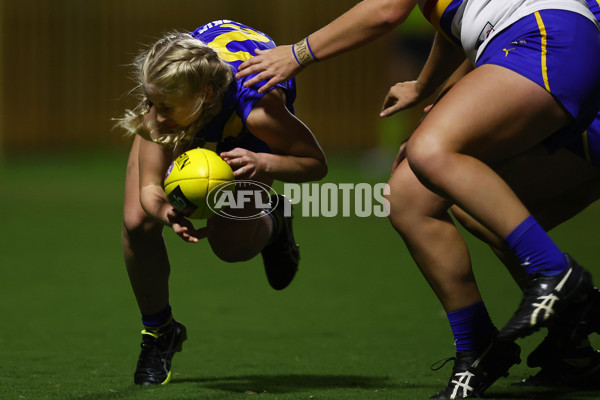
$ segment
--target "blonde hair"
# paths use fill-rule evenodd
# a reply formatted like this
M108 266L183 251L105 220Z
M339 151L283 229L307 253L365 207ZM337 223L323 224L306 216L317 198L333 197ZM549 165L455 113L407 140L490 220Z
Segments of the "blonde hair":
M195 134L216 116L220 109L226 92L233 79L233 73L231 67L219 58L217 52L199 40L186 33L172 32L161 38L148 49L140 53L134 60L135 79L137 86L133 91L139 98L139 104L132 110L126 110L123 117L116 119L115 126L123 129L130 135L136 134L149 138L149 127L144 124L144 115L150 110L150 105L144 94L144 87L149 84L158 88L165 95L185 95L194 100L191 110L191 115L199 115L198 119L177 134L152 140L163 145L176 145L182 143L189 143ZM205 88L212 88L211 94Z

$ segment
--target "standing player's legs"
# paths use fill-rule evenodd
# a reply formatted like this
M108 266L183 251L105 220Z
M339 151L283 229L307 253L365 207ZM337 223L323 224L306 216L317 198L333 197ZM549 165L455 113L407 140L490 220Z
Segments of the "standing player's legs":
M403 238L411 254L445 309L454 334L458 360L448 388L444 392L454 391L454 376L470 366L460 362L469 353L480 354L495 335L495 330L484 307L471 269L468 251L459 232L452 222L446 210L448 203L422 186L404 160L394 172L390 181L390 219L394 227ZM569 219L600 197L600 169L563 148L553 153L541 145L494 167L541 222L544 227L551 228ZM590 376L598 367L596 360L600 356L583 340L560 343L561 352L548 354L546 363L531 366L542 366L541 376L561 376L564 383L590 383L598 374ZM504 365L504 369L494 375L487 371L484 379L476 375L473 387L484 387L494 381L489 378L504 375L514 360L515 348L504 348L502 353L496 352L496 357L486 360L494 366ZM452 211L476 236L493 246L504 248L503 238L496 238L454 205ZM521 279L523 272L518 263L514 269L514 256L497 251L517 280ZM578 361L579 369L564 363L564 359ZM556 335L551 332L547 341L556 342ZM590 142L590 151L596 149ZM569 322L567 328L572 328L573 324Z
M387 198L390 203L390 222L403 239L413 259L434 291L446 312L453 312L481 301L481 297L471 269L470 257L466 244L447 211L450 205L447 201L425 188L414 175L406 160L403 160L393 173L389 181L390 193Z
M147 215L141 206L139 198L139 175L138 154L141 137L136 136L131 149L127 166L125 190L122 241L124 257L129 277L142 317L142 322L145 328L142 332L142 347L134 377L134 383L143 385L164 384L171 379L171 360L175 352L181 350L181 345L186 337L185 327L173 319L169 299L169 283L170 265L165 244L162 235L162 226Z
M571 118L550 93L534 82L504 67L487 64L476 69L452 88L430 113L409 141L407 157L414 172L425 186L459 206L499 237L503 237L518 257L529 275L540 273L543 277L529 293L525 293L524 303L502 332L502 337L507 339L527 335L549 321L564 302L552 302L549 308L537 309L537 299L547 298L558 286L561 291L559 299L567 301L584 294L584 286L590 286L589 274L571 260L566 258L534 219L509 186L485 163L506 159L539 143L554 132L569 125Z
M586 207L600 198L600 168L583 158L563 148L552 151L540 145L494 168L506 181L528 208L536 219L545 230L550 230L582 212ZM519 384L530 386L540 386L597 387L600 383L600 352L594 350L588 339L588 335L593 332L600 332L600 324L595 321L600 311L600 293L596 288L590 299L583 303L570 306L548 329L548 333L544 340L528 357L528 366L541 368L536 374ZM461 224L477 237L488 243L519 284L524 288L526 283L526 277L517 257L508 249L502 239L495 236L457 207L452 207L452 212ZM588 154L593 153L597 150L595 140L588 140Z
M600 168L592 163L564 148L553 150L549 149L543 145L539 145L515 157L492 167L507 183L543 228L548 231L576 216L588 206L600 198ZM451 211L461 224L471 233L495 249L495 252L504 254L503 258L516 258L505 253L510 253L503 238L496 236L476 221L457 206L452 206ZM522 278L514 280L522 281L524 271L511 260L505 263L513 266L509 269Z
M462 79L437 103L417 129L408 142L407 155L410 166L422 183L431 190L458 205L501 237L505 237L530 214L510 188L486 163L502 160L518 154L542 141L555 131L568 125L570 120L568 115L553 98L550 94L533 82L505 68L493 65L484 65L476 69Z
M444 308L454 336L456 349L456 358L453 370L447 386L444 390L436 394L434 398L447 398L457 391L459 396L473 394L480 396L496 379L507 374L509 368L519 361L520 348L512 342L493 343L498 331L492 322L479 292L472 270L468 249L461 234L454 224L448 213L449 203L424 187L413 174L405 159L394 171L389 181L390 193L387 197L390 202L390 221L394 227L404 240L413 258ZM471 364L489 349L489 356L476 371L471 369ZM471 376L468 388L461 383L466 375Z

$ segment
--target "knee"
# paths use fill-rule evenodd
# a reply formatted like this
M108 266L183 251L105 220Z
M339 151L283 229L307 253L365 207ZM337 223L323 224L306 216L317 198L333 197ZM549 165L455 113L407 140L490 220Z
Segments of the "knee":
M407 149L406 158L414 174L423 182L434 181L436 177L443 173L444 169L447 165L448 159L448 153L443 144L432 134L425 133L411 138L408 144Z
M409 230L406 217L410 215L410 212L407 213L407 208L410 208L410 204L405 197L406 192L399 190L394 190L396 189L390 180L390 193L384 197L389 201L389 210L388 219L396 231L401 233L408 228Z
M389 212L388 219L395 230L403 236L415 228L418 219L422 212L419 204L418 195L415 190L414 184L404 179L398 179L396 176L396 179L392 178L388 183L390 190L389 194L385 196L389 203Z
M143 240L149 237L162 234L162 225L153 219L140 208L136 210L125 210L123 216L123 228L122 235L125 240Z
M221 260L228 263L233 263L245 261L252 259L257 253L243 244L234 240L218 240L218 239L209 237L209 242L214 254Z
M258 243L255 243L256 236L256 228L249 229L246 225L252 226L251 222L245 223L218 218L212 218L207 221L208 233L207 238L213 252L220 260L230 263L240 262L250 260L262 250L258 248Z
M449 206L448 202L425 187L417 177L405 159L395 170L388 182L389 188L389 193L386 197L389 203L389 220L396 231L405 238L409 237L424 231L430 226L432 221L448 218L447 210Z

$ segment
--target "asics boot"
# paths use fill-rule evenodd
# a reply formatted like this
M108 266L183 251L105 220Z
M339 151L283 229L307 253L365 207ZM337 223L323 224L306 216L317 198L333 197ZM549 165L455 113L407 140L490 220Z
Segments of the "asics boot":
M498 340L513 340L520 337L525 337L545 326L549 325L561 311L565 309L569 304L584 301L591 293L593 287L590 273L573 260L569 255L565 254L568 265L567 270L556 276L547 276L536 273L529 277L524 292L523 298L518 309L513 316L500 332L498 336Z
M444 364L437 368L431 369L439 369L449 360L454 360L454 365L450 379L446 388L430 398L439 399L478 398L498 379L503 376L508 376L508 372L511 366L520 363L520 348L515 342L501 342L494 340L483 353L479 354L475 352L457 352L455 357L444 360Z
M182 349L182 344L187 338L186 329L184 325L175 321L172 330L164 334L159 334L146 330L142 330L142 336L141 351L134 376L134 384L146 386L161 384L163 385L169 382L171 378L171 362L175 352L180 352Z
M597 288L593 288L592 292L584 301L570 304L560 313L552 324L548 327L548 334L542 342L528 357L528 365L531 367L542 367L549 359L551 361L561 357L566 358L571 357L579 349L589 346L588 336L595 332L600 334L600 292Z
M520 386L559 386L575 388L600 388L600 352L592 350L588 337L591 333L596 332L600 333L600 291L595 287L586 301L571 304L558 316L553 324L549 326L547 336L529 355L527 361L528 366L533 368L540 367L540 371L536 374L514 384Z

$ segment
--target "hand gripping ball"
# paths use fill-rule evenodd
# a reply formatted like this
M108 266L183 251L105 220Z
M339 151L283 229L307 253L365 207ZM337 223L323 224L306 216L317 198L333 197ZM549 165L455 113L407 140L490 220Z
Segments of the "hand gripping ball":
M191 219L206 219L214 213L214 196L208 196L212 190L235 190L233 171L229 165L217 154L213 151L201 148L195 148L182 154L175 159L166 172L164 183L164 189L168 199L173 207Z

